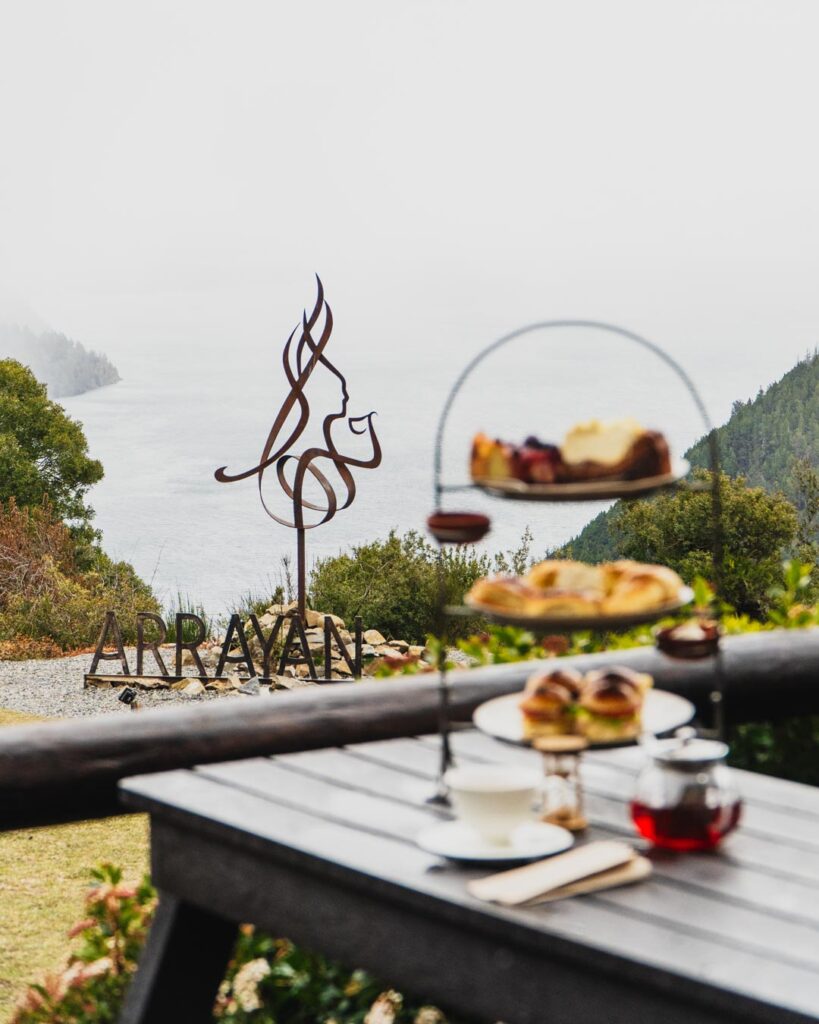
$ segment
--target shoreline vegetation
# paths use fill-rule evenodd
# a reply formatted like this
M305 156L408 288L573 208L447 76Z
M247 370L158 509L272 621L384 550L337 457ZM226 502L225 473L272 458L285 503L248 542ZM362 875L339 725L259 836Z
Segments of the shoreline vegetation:
M12 358L27 366L39 381L45 384L51 398L72 397L105 386L119 382L121 378L117 369L106 355L86 349L81 343L55 331L36 332L28 327L11 324L0 324L0 359Z

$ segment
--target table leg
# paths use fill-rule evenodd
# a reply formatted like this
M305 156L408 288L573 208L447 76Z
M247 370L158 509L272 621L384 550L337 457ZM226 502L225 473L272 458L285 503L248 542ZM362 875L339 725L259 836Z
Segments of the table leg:
M214 1001L237 937L237 924L166 894L160 894L160 902L133 980L126 994L119 1024L208 1024L212 1019Z

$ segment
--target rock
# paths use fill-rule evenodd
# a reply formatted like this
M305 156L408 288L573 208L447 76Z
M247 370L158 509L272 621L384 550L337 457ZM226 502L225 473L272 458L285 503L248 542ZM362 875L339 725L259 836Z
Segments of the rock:
M299 664L295 666L295 670L297 677L302 678L310 677L309 668L306 664Z
M371 658L376 656L376 649L370 644L366 643L362 645L362 658ZM355 643L347 643L345 648L351 660L355 660Z
M353 642L353 637L351 633L345 628L339 628L339 635L343 644L348 644Z
M258 619L259 624L262 629L269 629L274 626L279 613L273 613L269 608L269 610ZM252 632L252 624L248 623L246 627L246 632Z
M257 677L253 677L239 687L238 692L247 695L259 695L261 690L259 679Z
M183 666L191 666L195 664L195 662L192 651L186 649L182 651L182 657L181 661Z
M275 690L293 690L305 687L317 685L314 681L307 679L297 679L281 676L275 676L275 685L271 685L271 694Z
M423 645L409 645L407 651L411 655L415 657L422 657L426 649Z
M400 653L406 653L411 649L409 644L402 640L392 640L387 642L389 646Z
M351 677L352 673L346 663L341 659L337 659L332 662L332 670L340 676Z
M286 616L291 616L298 611L298 601L293 601L288 604L283 606L282 614Z
M205 688L207 691L225 694L223 693L233 692L233 688L230 681L218 678L211 680L205 684Z
M191 697L198 696L205 692L205 687L201 681L197 679L193 679L181 688L181 692L187 696Z
M375 648L376 655L380 657L387 656L394 656L398 653L402 653L389 644L384 644Z
M363 640L374 647L386 644L386 639L377 629L369 629L363 632Z
M304 623L307 627L316 628L323 628L324 622L324 616L319 612L311 610L306 610Z
M108 679L100 679L90 678L84 680L84 688L110 688L117 684L113 683ZM126 681L121 685L127 685Z
M335 615L328 613L317 613L321 619L321 625L323 626L325 617L329 617L338 631L346 629L346 624L343 619Z

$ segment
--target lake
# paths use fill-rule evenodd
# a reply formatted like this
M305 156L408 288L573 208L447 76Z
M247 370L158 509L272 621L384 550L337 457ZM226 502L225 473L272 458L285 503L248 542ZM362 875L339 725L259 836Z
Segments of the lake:
M240 341L201 353L192 345L164 345L160 338L142 352L115 353L122 382L63 402L67 410L84 424L92 454L103 461L105 478L89 495L108 553L131 562L166 604L180 591L220 615L243 593L269 591L278 582L282 556L295 556L295 533L267 518L261 507L255 478L228 485L215 482L214 469L225 464L232 473L256 466L265 438L286 392L280 352L291 325L283 325L280 339ZM703 425L685 389L663 363L633 345L597 331L561 329L523 338L489 357L472 376L456 402L445 439L445 481L465 482L470 438L478 429L519 442L530 432L557 442L571 425L584 418L634 415L648 426L663 430L678 454L703 433ZM433 439L436 423L448 390L465 362L493 337L489 332L444 324L420 332L416 323L403 326L389 344L374 330L349 344L338 325L325 354L347 375L352 416L376 410L375 427L384 452L380 469L354 471L358 493L352 508L340 511L332 522L308 533L308 562L396 530L422 529L432 506ZM482 546L494 551L516 546L526 526L533 530L535 555L569 539L607 503L551 505L504 502L469 492L450 496L445 507L487 511L494 527ZM688 356L675 351L701 389L715 422L724 421L735 398L746 398L771 380L774 364L737 359L736 353L691 349ZM323 382L317 372L307 386L314 426L338 405L338 381L325 371ZM336 439L342 451L355 447L342 423ZM783 373L797 357L782 350L778 366ZM266 477L266 493L275 496L275 475Z

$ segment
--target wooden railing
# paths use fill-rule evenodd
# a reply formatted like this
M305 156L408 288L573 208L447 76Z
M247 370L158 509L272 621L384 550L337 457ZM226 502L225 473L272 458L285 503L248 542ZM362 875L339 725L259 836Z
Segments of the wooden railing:
M211 701L193 706L5 728L0 733L0 830L95 818L122 813L117 797L117 782L124 777L224 761L434 732L437 727L439 701L437 675L306 688L295 692ZM819 629L800 631L777 631L726 638L723 645L723 674L727 721L750 721L819 712ZM652 673L657 687L683 694L704 711L716 683L713 662L674 662L648 647L569 658L560 661L583 671L613 663ZM488 698L519 690L528 674L544 663L526 662L450 674L452 720L468 721L476 706Z

